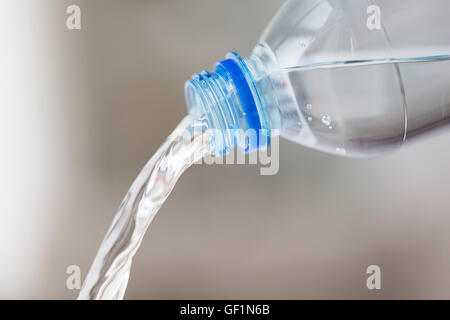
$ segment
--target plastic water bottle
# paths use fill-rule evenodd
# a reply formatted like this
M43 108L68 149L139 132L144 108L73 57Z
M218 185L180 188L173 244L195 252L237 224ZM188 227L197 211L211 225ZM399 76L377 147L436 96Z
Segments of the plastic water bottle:
M237 139L227 132L235 129L264 131L269 135L274 133L303 145L324 151L346 156L369 156L394 148L431 129L441 127L450 122L450 0L405 0L401 1L383 0L298 0L286 2L270 23L250 56L242 59L237 53L229 53L224 61L217 63L213 74L206 71L194 75L185 85L186 102L191 115L206 122L208 127L222 132L222 143L215 145L214 153L223 154L236 145ZM248 140L248 150L265 147L270 139L258 139Z

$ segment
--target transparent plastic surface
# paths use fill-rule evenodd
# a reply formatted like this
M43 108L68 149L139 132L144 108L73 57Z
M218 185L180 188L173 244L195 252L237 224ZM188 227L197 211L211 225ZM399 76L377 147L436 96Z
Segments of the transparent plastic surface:
M369 156L388 150L421 133L448 123L450 118L450 0L405 0L401 1L383 0L295 0L288 2L282 7L263 34L252 55L245 60L256 84L270 123L270 127L279 129L282 136L304 145L336 154L354 156Z

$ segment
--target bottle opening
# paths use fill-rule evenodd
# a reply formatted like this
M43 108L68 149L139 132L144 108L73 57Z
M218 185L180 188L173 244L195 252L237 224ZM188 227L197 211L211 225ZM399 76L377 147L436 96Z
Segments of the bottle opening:
M209 123L208 128L216 130L217 134L213 135L216 141L221 141L213 151L216 154L226 154L232 147L237 146L246 153L268 146L270 133L261 103L260 96L251 74L242 58L234 52L227 55L227 59L217 63L213 73L206 71L194 74L192 78L185 83L185 98L190 115L195 118L203 117L207 118ZM219 133L223 136L218 137Z

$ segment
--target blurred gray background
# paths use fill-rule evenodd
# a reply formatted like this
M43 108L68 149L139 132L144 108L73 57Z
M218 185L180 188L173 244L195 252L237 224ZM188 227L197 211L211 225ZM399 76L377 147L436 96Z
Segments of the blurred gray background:
M40 298L73 299L79 291L66 289L67 265L80 265L84 278L116 210L132 181L147 160L185 114L183 84L194 72L209 69L231 49L247 56L282 0L221 1L217 0L161 1L80 1L0 1L0 109L1 158L0 163L0 298ZM396 298L450 298L450 199L448 189L450 182L450 130L405 147L395 153L369 160L354 160L331 156L282 140L279 173L274 176L260 176L258 167L249 165L196 165L185 173L152 224L135 258L125 299L211 299ZM69 31L66 27L66 6L78 4L82 11L82 31ZM370 291L366 288L366 267L372 264L381 266L382 289Z

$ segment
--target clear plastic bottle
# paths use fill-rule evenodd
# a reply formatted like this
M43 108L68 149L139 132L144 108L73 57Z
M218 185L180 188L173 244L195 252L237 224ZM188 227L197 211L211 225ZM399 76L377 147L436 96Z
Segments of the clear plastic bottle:
M450 122L450 0L405 0L401 1L383 0L294 0L286 2L270 23L251 55L244 59L235 53L229 53L226 60L218 63L213 73L204 71L185 83L185 95L189 111L194 117L204 119L209 127L225 132L231 129L277 130L280 135L300 144L324 151L347 156L369 156L391 149L420 134ZM225 134L223 143L216 146L215 153L225 153L237 143L230 134ZM251 140L249 150L265 146L265 139Z

